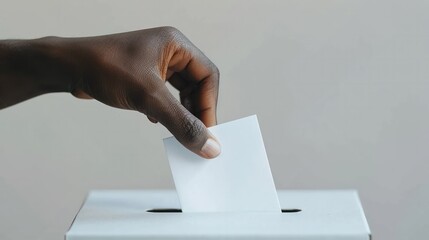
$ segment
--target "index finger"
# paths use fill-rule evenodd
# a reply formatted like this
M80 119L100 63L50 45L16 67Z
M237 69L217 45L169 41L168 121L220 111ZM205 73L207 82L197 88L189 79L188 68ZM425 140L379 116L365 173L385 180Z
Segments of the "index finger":
M172 57L169 66L169 70L180 74L181 78L186 83L174 83L170 81L173 85L184 85L183 89L178 89L181 91L181 95L191 95L190 98L192 102L192 112L208 127L215 125L217 124L216 114L220 74L218 69L213 62L188 40L186 38L186 43L182 43L180 47Z

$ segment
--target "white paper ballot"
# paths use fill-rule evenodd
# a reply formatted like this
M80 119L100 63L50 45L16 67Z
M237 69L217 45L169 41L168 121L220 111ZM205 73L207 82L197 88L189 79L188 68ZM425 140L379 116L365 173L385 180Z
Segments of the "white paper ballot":
M164 139L164 143L179 198L183 212L229 212L248 211L281 212L277 195L256 115L208 128L219 141L221 145L221 154L214 159L207 160L186 149L173 137Z

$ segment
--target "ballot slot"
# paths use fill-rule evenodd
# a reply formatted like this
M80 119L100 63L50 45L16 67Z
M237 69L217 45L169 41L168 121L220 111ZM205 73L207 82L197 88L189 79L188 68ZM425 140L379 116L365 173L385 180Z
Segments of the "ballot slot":
M153 208L155 209L150 209L146 210L146 212L153 213L182 213L182 210L177 208ZM297 208L284 208L286 209L281 209L281 212L284 213L297 213L302 211L301 209Z
M146 212L153 213L182 213L182 210L181 209L173 208L153 208L155 209L150 209L146 210Z

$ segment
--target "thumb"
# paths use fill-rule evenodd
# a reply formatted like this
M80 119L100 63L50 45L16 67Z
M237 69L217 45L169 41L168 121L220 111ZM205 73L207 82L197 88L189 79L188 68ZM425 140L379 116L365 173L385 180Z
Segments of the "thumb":
M185 108L169 91L165 86L161 91L162 98L158 98L158 106L156 111L158 116L156 116L157 120L167 128L175 137L180 143L193 152L202 157L207 158L214 158L220 154L221 149L218 141L210 132L202 122Z

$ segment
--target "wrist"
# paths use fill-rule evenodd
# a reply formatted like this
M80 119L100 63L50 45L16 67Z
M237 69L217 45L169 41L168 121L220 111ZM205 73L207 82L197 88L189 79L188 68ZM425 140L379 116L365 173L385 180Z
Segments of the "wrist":
M55 92L70 92L77 77L75 61L73 59L68 45L64 39L55 37L48 37L44 38L29 40L8 40L0 42L0 71L8 80L11 84L27 88L28 93L35 96L46 93Z

